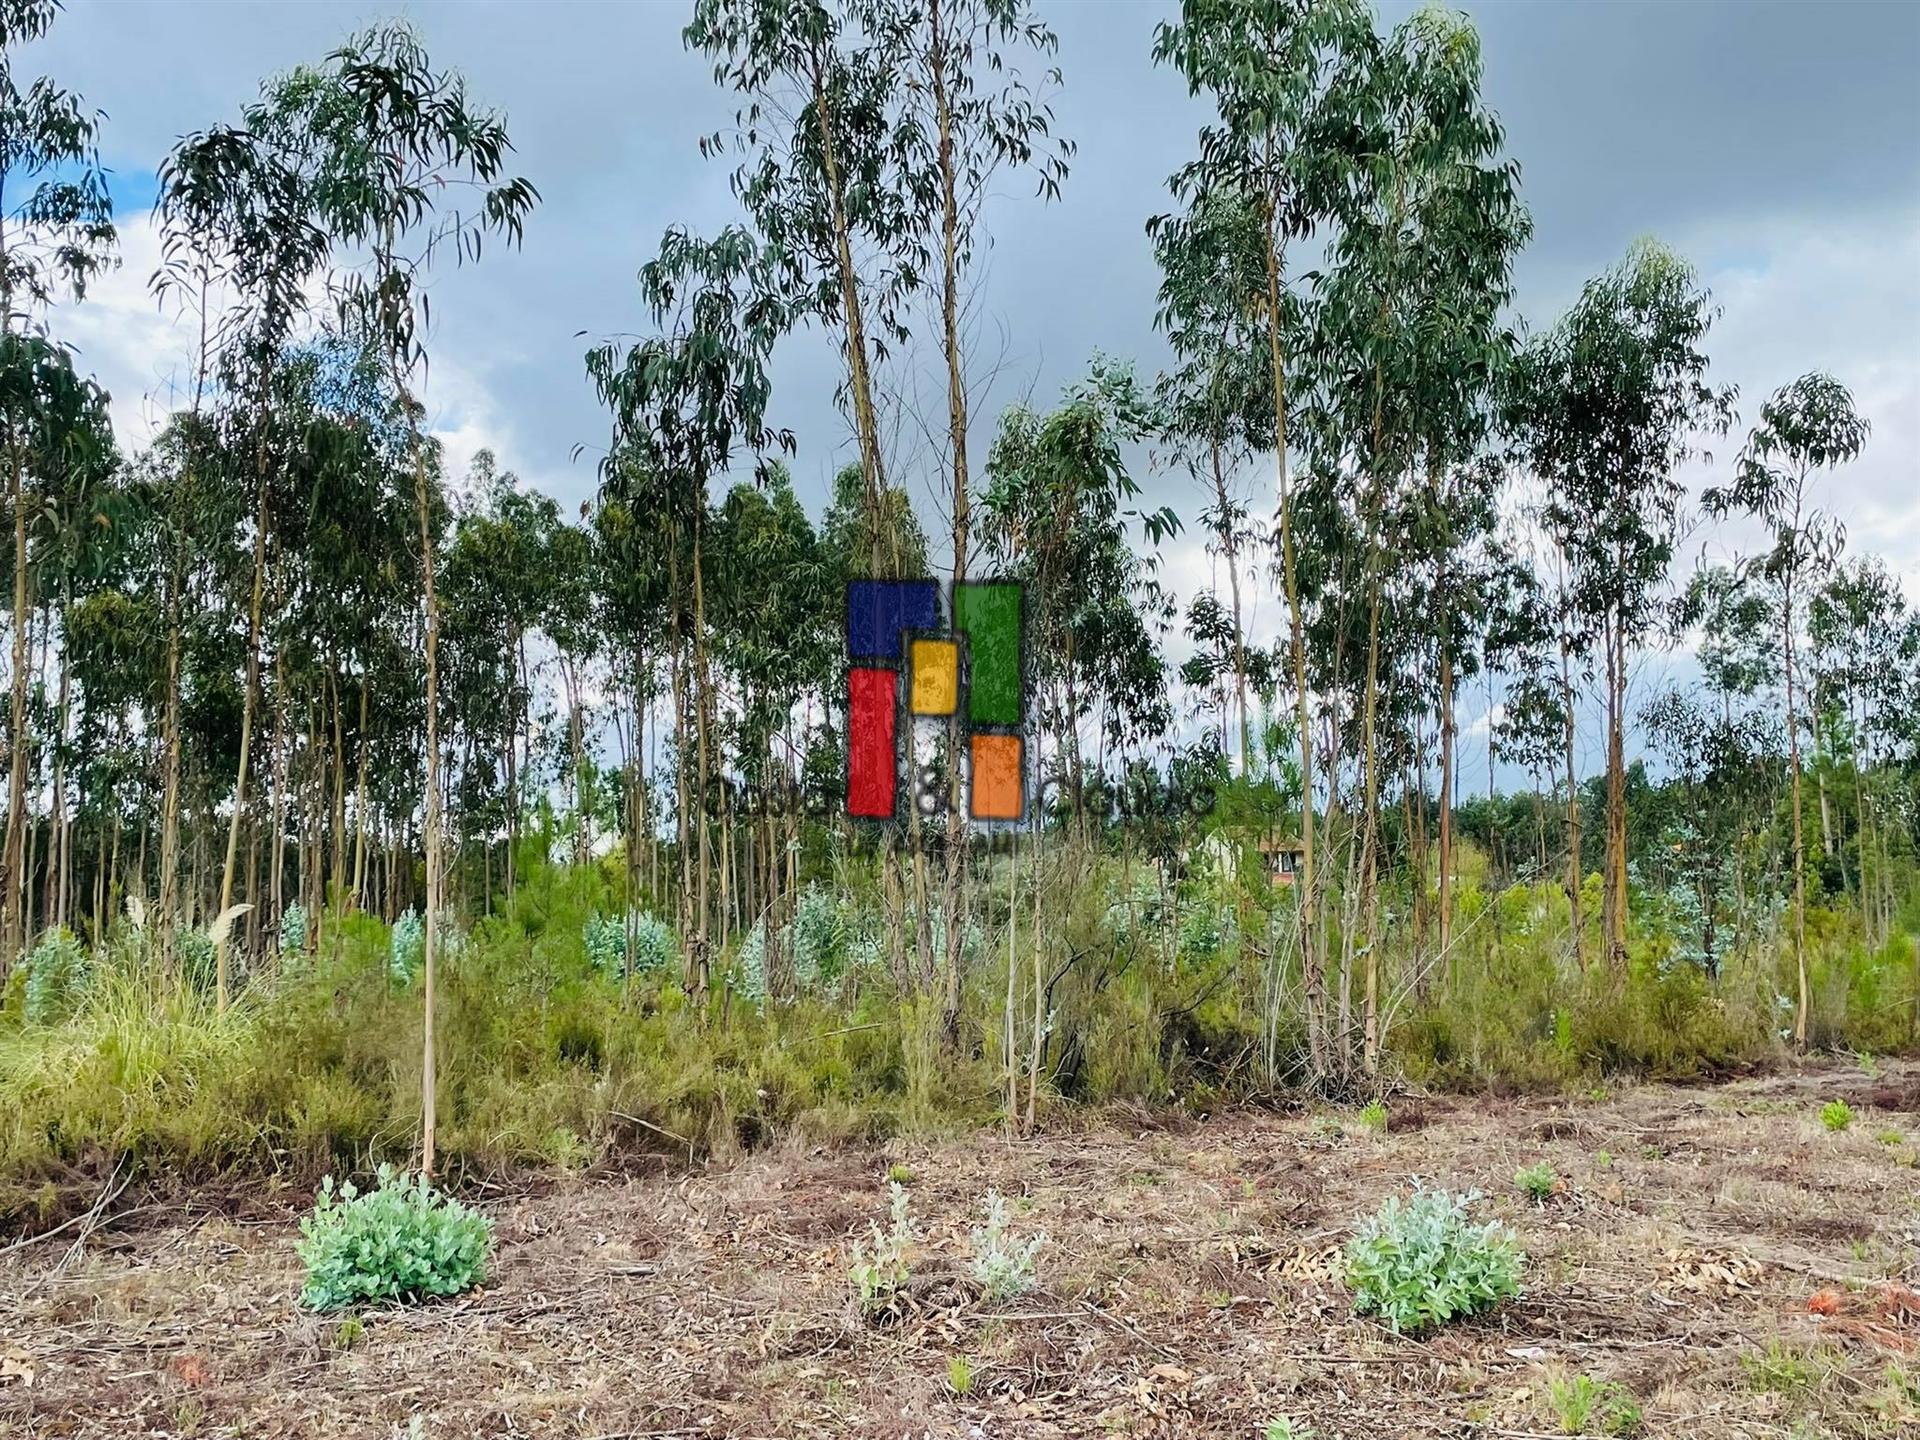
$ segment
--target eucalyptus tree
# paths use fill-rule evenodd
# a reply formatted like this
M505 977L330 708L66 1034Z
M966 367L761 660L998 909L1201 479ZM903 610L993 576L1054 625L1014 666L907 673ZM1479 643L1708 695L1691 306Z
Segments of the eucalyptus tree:
M830 0L697 0L684 42L712 60L715 82L743 97L732 138L717 134L702 139L702 153L716 155L732 148L741 158L730 180L783 290L791 297L786 324L814 318L838 333L845 374L844 395L855 431L867 506L879 515L887 482L874 368L908 333L905 306L924 281L934 176L925 163L923 135L899 104L900 75L908 54L909 28L891 6ZM898 574L899 557L875 527L872 575Z
M1595 634L1601 653L1607 731L1606 852L1602 915L1605 952L1615 968L1625 963L1627 908L1626 698L1632 657L1662 616L1658 592L1673 559L1685 486L1676 473L1703 433L1724 431L1731 419L1732 391L1709 387L1703 343L1715 315L1711 297L1690 265L1655 241L1633 245L1622 264L1586 283L1572 308L1552 330L1530 342L1517 376L1515 417L1526 458L1545 488L1541 523L1567 566L1568 627Z
M286 75L264 84L259 99L245 109L242 126L217 125L183 138L160 167L161 211L174 250L195 234L219 252L228 301L214 340L227 424L241 430L252 451L252 554L242 699L232 806L221 878L220 911L232 905L261 685L261 651L271 493L269 427L276 368L308 310L311 285L327 253L327 237L314 221L296 121L302 81ZM218 1002L225 1005L228 987L228 933L223 927L215 950Z
M1323 936L1318 917L1320 883L1316 874L1314 733L1289 473L1288 373L1292 340L1286 266L1289 244L1311 233L1325 213L1324 178L1329 159L1341 151L1349 126L1327 107L1334 65L1343 53L1372 39L1371 17L1357 0L1183 0L1181 20L1156 28L1154 59L1178 69L1194 95L1209 95L1219 118L1199 133L1199 156L1169 179L1174 198L1190 204L1200 195L1224 190L1244 197L1258 216L1263 283L1246 303L1261 319L1271 378L1279 551L1290 625L1290 657L1301 764L1303 865L1299 895L1300 940L1310 1064L1316 1078L1327 1073Z
M589 511L588 531L592 552L594 623L605 643L614 690L623 700L624 718L616 714L616 729L622 734L626 761L623 780L626 910L631 917L641 886L643 852L649 862L647 887L651 891L658 880L658 850L649 798L647 718L657 689L656 665L669 633L677 637L681 630L668 614L679 598L668 581L679 574L678 540L672 529L653 522L655 484L640 453L631 445L613 451L603 464L600 495Z
M29 796L39 790L34 761L43 748L54 762L54 807L49 829L56 847L64 844L66 800L62 762L67 739L71 677L65 651L79 580L82 597L88 588L83 573L98 553L95 518L108 510L107 494L119 464L104 393L94 381L75 372L72 353L44 335L17 329L0 334L0 438L15 491L14 544L4 557L16 604L13 673L19 710L8 734L16 739L9 757L9 836L23 841L8 857L9 918L16 945L24 943L29 861L24 838L35 828ZM55 713L44 714L41 697L27 688L34 669L31 649L20 642L33 633L35 613L44 610L42 654L58 646L61 679ZM44 745L36 745L36 732L50 730Z
M1124 452L1155 429L1156 419L1130 368L1096 358L1086 381L1069 388L1060 407L1045 414L1017 405L1004 414L987 463L987 485L980 499L983 538L1000 574L1022 582L1027 682L1038 712L1031 730L1038 751L1050 732L1067 787L1069 812L1084 855L1088 838L1083 721L1096 716L1102 740L1118 749L1144 733L1161 734L1172 723L1158 638L1172 617L1172 602L1156 579L1156 548L1180 529L1171 508L1145 509ZM1034 1121L1048 987L1042 976L1041 882L1037 862L1041 805L1033 804L1036 859L1032 878L1035 933L1025 1126ZM1010 1124L1014 1119L1014 964L1010 946L1006 1036ZM1045 774L1038 753L1028 773Z
M1338 167L1330 193L1339 226L1328 244L1328 263L1316 279L1312 354L1328 404L1355 455L1362 491L1368 618L1361 743L1365 768L1361 883L1371 891L1376 873L1379 767L1375 750L1384 570L1410 552L1431 569L1426 610L1433 643L1440 739L1439 952L1450 948L1454 702L1461 636L1473 607L1467 555L1493 530L1497 476L1476 461L1490 428L1493 393L1514 346L1500 319L1511 298L1511 264L1532 228L1518 195L1518 166L1504 154L1504 129L1482 99L1479 37L1465 16L1428 5L1383 36L1349 45L1334 73L1330 110L1352 120L1351 161ZM1370 1072L1377 1064L1380 1045L1377 900L1365 899L1368 957L1364 1060Z
M535 678L528 646L542 630L552 588L572 584L555 563L555 538L565 525L552 498L522 488L513 473L497 471L491 451L477 454L469 478L472 505L457 517L441 574L448 643L447 672L456 732L464 735L475 761L472 818L482 815L480 835L491 835L495 814L505 842L504 874L508 898L514 893L521 818L531 764L530 720Z
M688 571L671 582L686 598L673 612L691 658L695 776L691 800L680 784L682 829L693 812L697 866L688 878L692 911L686 978L690 993L704 997L710 979L709 922L710 827L703 812L715 769L710 732L715 710L706 629L703 534L709 518L709 484L728 469L739 452L792 448L792 436L768 425L765 414L770 395L766 364L774 340L788 328L791 312L773 267L778 260L746 229L731 226L709 241L677 228L668 231L656 256L639 272L642 296L660 333L636 342L612 339L592 349L585 358L588 374L613 420L613 441L602 467L602 503L612 500L665 526L688 544ZM637 479L649 485L645 493L633 494L626 488ZM684 743L676 760L685 774Z
M89 281L116 262L112 201L98 150L98 117L79 96L44 77L30 80L15 71L18 52L47 32L58 9L56 0L6 0L0 7L0 341L4 342L9 407L4 414L8 499L13 525L13 654L6 748L9 793L4 841L0 843L0 977L22 945L25 839L28 824L26 760L30 743L28 701L30 595L28 558L29 484L45 472L29 472L29 444L36 444L44 461L65 441L50 425L86 407L70 365L47 341L44 308L62 295L83 298Z
M1776 628L1774 605L1750 568L1708 563L1695 572L1673 608L1672 627L1678 633L1698 631L1697 657L1711 692L1718 698L1723 719L1732 722L1736 700L1743 703L1776 680L1772 637Z
M1196 194L1185 215L1156 217L1150 227L1161 278L1155 324L1167 334L1180 364L1159 381L1157 398L1182 464L1206 487L1211 499L1201 517L1226 567L1230 599L1230 661L1238 712L1240 773L1248 776L1254 747L1249 704L1249 660L1242 589L1244 550L1256 537L1243 502L1234 491L1233 476L1251 456L1272 446L1271 366L1260 351L1261 317L1251 299L1264 287L1265 241L1258 210L1241 193L1223 189Z
M797 905L799 830L794 713L804 695L829 693L835 675L843 592L783 463L769 464L762 484L736 483L712 518L714 644L736 697L739 773L758 802L747 818L751 862L747 887L756 899L749 913L763 920L773 948ZM792 977L781 966L793 957L775 954L768 959L782 988Z
M286 96L284 122L308 159L311 215L327 236L333 258L355 257L333 273L334 297L344 329L365 339L383 360L405 416L414 478L424 616L425 728L423 836L426 872L424 905L423 1170L431 1173L435 1149L435 964L444 916L438 674L439 605L435 587L434 466L413 384L426 367L427 276L434 262L451 253L456 264L478 261L490 236L516 247L539 194L527 180L506 173L511 144L503 117L471 101L459 72L436 68L415 29L394 21L355 34L316 71L302 71Z
M868 26L906 26L902 100L908 141L917 141L922 159L902 170L930 169L936 182L932 196L917 179L904 188L911 214L903 235L926 225L939 251L938 305L947 395L946 458L948 462L953 584L966 580L972 541L968 433L970 417L964 294L980 242L981 216L995 176L1007 167L1029 170L1042 198L1057 198L1074 146L1056 133L1046 92L1060 83L1059 71L1050 64L1058 39L1025 0L869 0ZM958 1037L968 823L964 802L958 715L947 726L949 789L941 910L945 928L943 1031L950 1046ZM1027 55L1043 66L1031 81L1021 74L1018 62Z
M1869 934L1884 939L1893 903L1892 860L1883 772L1893 759L1901 735L1913 727L1911 697L1920 686L1920 666L1906 644L1910 617L1899 581L1878 557L1866 556L1839 565L1807 599L1807 630L1816 710L1828 716L1828 760L1845 762L1854 810L1858 884L1862 912Z
M1708 488L1702 498L1709 515L1745 514L1759 521L1766 531L1766 547L1747 562L1774 599L1781 650L1781 668L1791 791L1794 874L1794 941L1798 991L1794 1031L1796 1046L1806 1045L1810 1000L1805 938L1805 851L1802 806L1802 769L1796 687L1796 647L1808 592L1834 564L1845 541L1838 519L1815 506L1811 487L1819 471L1830 470L1855 458L1864 446L1869 426L1856 410L1850 391L1832 376L1813 371L1779 390L1761 406L1760 418L1739 457L1732 483Z
M1640 716L1655 752L1667 763L1682 803L1675 822L1663 837L1693 895L1700 919L1700 963L1710 977L1718 975L1721 957L1727 947L1718 945L1719 933L1726 919L1741 922L1741 839L1777 775L1778 737L1761 714L1722 712L1687 691L1670 688L1653 697Z

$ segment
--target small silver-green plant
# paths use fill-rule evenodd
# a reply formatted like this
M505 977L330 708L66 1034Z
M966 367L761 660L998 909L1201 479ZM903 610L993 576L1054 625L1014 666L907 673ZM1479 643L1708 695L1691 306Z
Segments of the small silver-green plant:
M1260 1440L1313 1440L1314 1432L1310 1426L1297 1422L1286 1416L1276 1416L1265 1421L1259 1430Z
M1475 1224L1467 1209L1479 1196L1418 1188L1408 1200L1394 1195L1360 1225L1345 1248L1346 1278L1360 1312L1380 1315L1396 1333L1418 1333L1485 1310L1520 1293L1519 1277L1525 1257L1511 1231L1498 1223Z
M423 1299L461 1294L482 1279L491 1242L491 1223L486 1217L438 1191L424 1177L402 1174L383 1164L378 1173L378 1189L362 1193L350 1180L336 1189L332 1176L323 1180L313 1211L300 1222L301 1239L294 1246L307 1271L299 1302L311 1310L336 1310L359 1304Z
M304 908L297 903L287 905L281 912L278 929L278 949L283 967L295 965L304 954L308 932L308 917Z
M989 1189L985 1198L986 1222L971 1231L972 1255L971 1272L989 1302L998 1302L1017 1297L1033 1289L1037 1282L1035 1260L1047 1238L1043 1232L1037 1232L1022 1242L1013 1241L1007 1233L1008 1204L997 1190Z
M423 965L425 942L425 920L417 910L410 908L394 922L390 938L389 969L393 981L402 986L410 985L419 973Z
M901 1183L892 1180L889 1184L889 1229L883 1233L877 1225L870 1225L871 1246L856 1241L852 1247L849 1274L862 1312L870 1315L886 1310L910 1276L909 1253L914 1238L907 1190Z
M1560 1180L1552 1166L1542 1161L1517 1170L1514 1177L1514 1184L1524 1192L1538 1205L1544 1205L1555 1193L1560 1184Z

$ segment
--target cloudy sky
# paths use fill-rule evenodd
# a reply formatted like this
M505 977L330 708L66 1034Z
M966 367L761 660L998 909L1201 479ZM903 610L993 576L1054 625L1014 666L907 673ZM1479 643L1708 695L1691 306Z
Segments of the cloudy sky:
M1886 554L1920 602L1920 86L1920 4L1745 0L1468 0L1483 37L1487 97L1505 121L1537 233L1519 268L1519 311L1530 324L1549 324L1588 276L1616 261L1636 236L1654 233L1699 264L1724 309L1710 342L1718 380L1739 386L1744 420L1771 389L1814 367L1849 383L1875 428L1865 456L1830 482L1826 500L1846 521L1856 546ZM179 134L234 115L265 75L324 54L350 28L395 12L417 19L437 60L465 70L476 97L505 109L523 172L543 193L522 254L491 253L480 267L436 279L428 404L456 471L482 445L531 483L575 504L593 488L591 448L607 431L583 378L581 338L642 325L633 274L670 223L711 230L734 219L725 164L700 159L696 137L725 124L733 106L679 39L688 3L280 3L136 4L129 0L74 0L30 61L108 112L103 144L126 215L124 268L59 325L109 387L128 438L145 439L183 370L186 335L157 310L145 287L157 252L146 216L156 163ZM979 309L982 344L999 362L982 416L1026 395L1049 400L1097 351L1132 358L1150 375L1165 357L1151 324L1155 272L1142 224L1165 205L1164 177L1190 155L1202 112L1149 56L1153 25L1174 7L1152 0L1041 0L1060 37L1059 127L1079 145L1062 201L1044 207L1010 179L988 214L993 237ZM798 336L776 360L776 419L798 432L801 492L818 504L830 473L853 454L848 428L832 406L833 359L816 336ZM1209 562L1192 542L1170 557L1170 572L1183 587L1203 583ZM1185 493L1175 477L1151 482L1170 501ZM1269 631L1280 617L1270 598L1255 623ZM902 433L900 474L914 469L910 437ZM893 383L911 391L916 372L907 365Z

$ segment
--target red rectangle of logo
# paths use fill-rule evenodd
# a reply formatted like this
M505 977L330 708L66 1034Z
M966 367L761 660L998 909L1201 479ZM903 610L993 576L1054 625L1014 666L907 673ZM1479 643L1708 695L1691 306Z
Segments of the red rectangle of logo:
M894 816L896 805L897 765L895 752L898 672L877 668L850 668L848 672L849 721L849 769L847 813L855 817L888 819Z

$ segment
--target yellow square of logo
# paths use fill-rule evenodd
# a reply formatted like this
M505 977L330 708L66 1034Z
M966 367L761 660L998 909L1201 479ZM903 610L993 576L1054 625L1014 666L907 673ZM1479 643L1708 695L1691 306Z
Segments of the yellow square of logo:
M950 716L957 708L958 681L957 670L957 643L945 640L914 639L911 643L911 706L913 714L923 716Z

